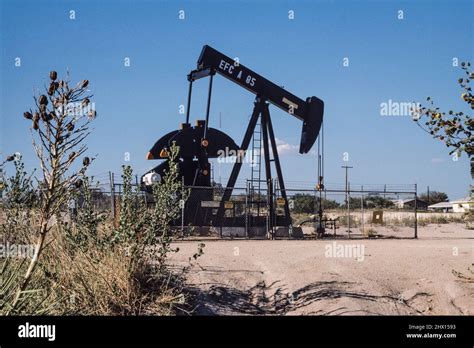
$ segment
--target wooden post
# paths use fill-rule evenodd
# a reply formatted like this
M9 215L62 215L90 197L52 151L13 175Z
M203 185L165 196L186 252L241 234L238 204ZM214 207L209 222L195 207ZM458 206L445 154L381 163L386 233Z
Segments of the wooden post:
M362 191L361 196L361 202L362 218L361 222L362 224L362 233L365 234L364 227L365 227L364 222L364 205L363 190L363 186L362 184L361 191Z

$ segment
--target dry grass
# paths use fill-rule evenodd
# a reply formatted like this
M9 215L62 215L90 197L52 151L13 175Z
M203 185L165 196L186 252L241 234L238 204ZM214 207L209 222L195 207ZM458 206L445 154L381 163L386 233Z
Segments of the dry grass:
M365 234L368 238L372 238L376 236L377 235L377 231L376 230L372 228L367 228L369 229L365 230Z
M449 213L427 212L418 212L417 219L418 226L424 226L430 224L466 223L468 228L474 226L468 214L460 213ZM414 211L403 211L387 210L389 209L383 211L383 224L387 226L398 227L414 227L415 222ZM338 217L338 225L347 227L348 223L347 211L339 209L340 210L328 210L324 212L326 216L333 219ZM357 227L361 226L362 216L360 210L355 210L351 212L350 222L352 227ZM311 214L292 214L294 221L300 222L308 219ZM373 211L365 209L363 217L365 224L371 223Z
M137 262L130 253L127 245L122 245L101 247L94 243L90 243L86 248L71 249L67 242L58 233L54 238L51 248L45 252L43 263L53 281L57 298L61 300L59 308L59 313L64 313L92 315L168 315L175 314L182 301L183 275L156 269L151 260L141 260Z
M121 244L114 246L91 242L80 248L71 243L61 224L57 224L48 239L46 247L26 293L24 300L15 311L10 312L8 306L17 289L29 261L28 259L8 258L8 262L0 263L0 270L5 265L5 272L0 275L2 282L7 279L12 279L8 292L0 290L0 298L5 299L4 303L0 302L0 314L16 314L87 315L172 315L181 313L180 309L186 302L183 294L185 269L180 272L157 270L152 260L145 259L140 262L133 258L126 245ZM110 228L111 222L106 221L100 229L104 235ZM23 243L30 243L29 237L22 235Z

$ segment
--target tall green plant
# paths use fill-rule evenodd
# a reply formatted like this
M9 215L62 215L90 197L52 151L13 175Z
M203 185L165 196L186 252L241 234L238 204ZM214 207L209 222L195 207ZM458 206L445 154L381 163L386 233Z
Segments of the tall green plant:
M153 185L153 196L155 204L151 215L146 237L148 245L156 244L155 258L161 271L165 266L167 255L171 252L175 252L180 249L170 247L173 240L173 222L180 217L182 208L189 196L189 190L184 188L182 183L179 179L178 159L179 147L173 143L168 152L169 160L169 168L160 182Z
M62 224L68 240L68 244L73 251L76 248L80 248L85 252L93 243L95 247L104 247L106 243L106 237L99 235L99 228L106 219L106 216L95 209L93 199L93 195L94 187L97 187L98 183L94 183L94 178L83 175L81 179L82 183L78 189L71 192L70 200L74 201L77 208L77 214L75 218L71 218L68 224Z

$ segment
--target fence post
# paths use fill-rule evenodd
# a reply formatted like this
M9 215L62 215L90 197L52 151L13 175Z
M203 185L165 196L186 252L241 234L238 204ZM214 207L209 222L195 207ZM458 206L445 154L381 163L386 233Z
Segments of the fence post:
M249 190L250 184L250 183L247 179L246 185L245 204L245 230L246 238L249 238L249 210L248 201L250 189Z
M114 183L114 178L113 173L112 173L109 170L110 193L111 197L111 208L112 218L115 219L115 202Z
M362 184L361 191L361 203L362 217L361 221L362 227L362 233L365 234L365 230L364 220L365 216L364 215L364 199L363 186Z
M184 216L185 200L184 202L182 195L180 200L181 212L181 235L183 239L184 237ZM183 175L181 182L181 192L184 192L184 177Z
M417 184L415 184L415 205L414 203L415 211L415 219L414 223L415 231L414 238L417 239L418 237L417 219Z

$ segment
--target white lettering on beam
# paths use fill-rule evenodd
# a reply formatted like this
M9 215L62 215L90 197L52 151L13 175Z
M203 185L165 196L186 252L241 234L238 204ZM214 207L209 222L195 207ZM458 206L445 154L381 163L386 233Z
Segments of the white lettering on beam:
M230 74L232 74L234 69L234 65L229 63L224 60L221 60L220 65L219 63L219 68L224 71L226 71Z
M293 107L293 109L298 109L298 104L295 103L289 100L285 97L281 100L285 103L291 107Z

